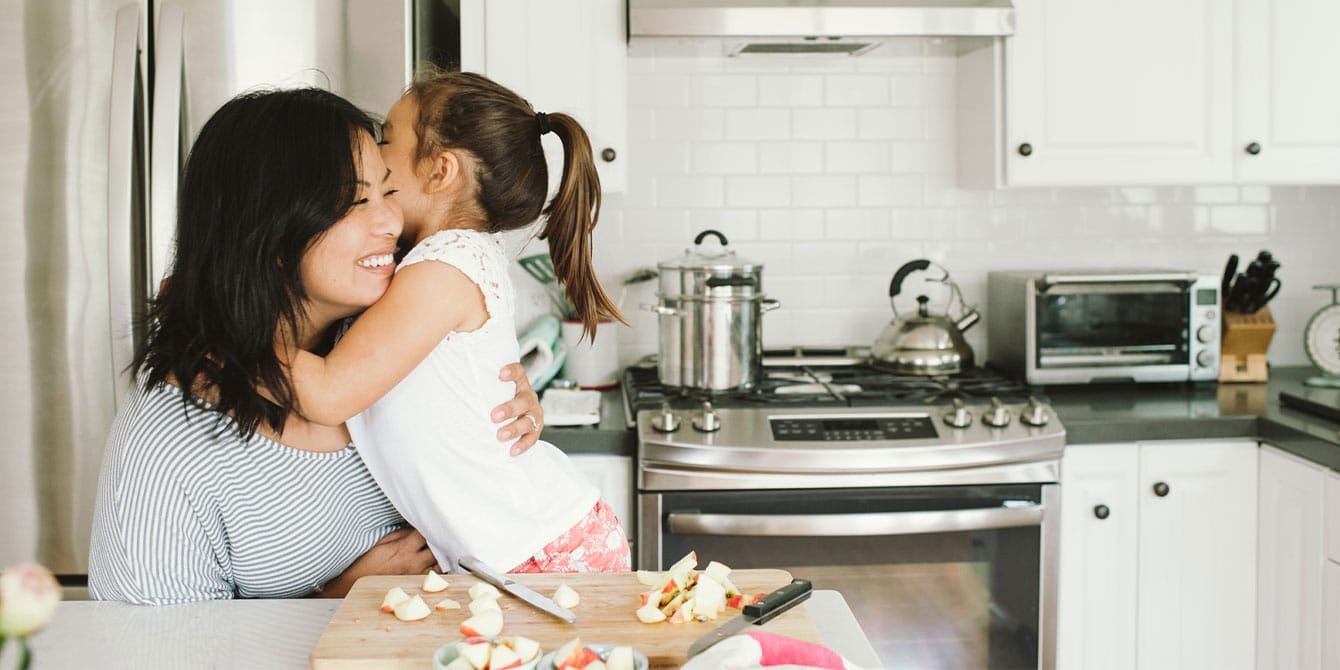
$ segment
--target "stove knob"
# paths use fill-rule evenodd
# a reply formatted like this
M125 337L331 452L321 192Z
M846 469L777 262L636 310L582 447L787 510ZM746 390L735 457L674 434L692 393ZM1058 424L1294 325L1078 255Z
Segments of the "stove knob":
M1045 426L1050 420L1050 416L1047 407L1034 397L1030 397L1027 406L1020 415L1020 421L1030 426L1039 427Z
M714 432L719 430L721 426L719 419L712 407L710 402L704 402L700 416L692 420L692 424L695 429L701 432Z
M663 403L661 407L659 415L655 416L651 422L654 429L658 431L667 433L677 431L680 426L680 420L672 411L669 403Z
M1004 428L1009 424L1012 418L1010 412L996 396L991 399L991 408L982 414L982 422L990 426L997 428Z
M954 399L954 404L952 409L946 411L943 415L944 422L950 426L956 428L965 428L972 424L972 415L970 411L965 408L962 399Z

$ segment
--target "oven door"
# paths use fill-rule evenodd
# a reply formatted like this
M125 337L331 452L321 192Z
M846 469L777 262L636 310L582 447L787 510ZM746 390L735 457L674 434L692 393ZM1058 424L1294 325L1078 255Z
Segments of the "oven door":
M1056 551L1059 486L1034 484L919 488L680 492L640 495L642 539L639 567L661 570L692 550L704 561L715 560L734 568L781 568L813 582L816 588L841 591L886 667L993 668L1033 668L1054 666Z

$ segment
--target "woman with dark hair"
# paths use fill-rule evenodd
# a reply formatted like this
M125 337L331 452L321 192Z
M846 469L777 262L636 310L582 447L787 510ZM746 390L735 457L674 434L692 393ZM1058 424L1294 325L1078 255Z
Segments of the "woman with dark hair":
M421 535L406 523L372 479L344 427L311 424L298 409L288 372L276 351L328 351L335 325L379 300L389 285L402 215L374 138L374 121L351 104L326 90L300 89L245 94L226 103L204 126L190 155L182 182L173 272L155 300L148 336L133 365L139 388L120 410L110 433L100 479L90 555L89 586L94 598L157 604L239 597L341 596L362 575L420 573L435 563ZM516 380L516 397L493 410L494 423L508 421L495 436L519 453L535 443L540 426L538 401L519 365L508 365L501 376Z

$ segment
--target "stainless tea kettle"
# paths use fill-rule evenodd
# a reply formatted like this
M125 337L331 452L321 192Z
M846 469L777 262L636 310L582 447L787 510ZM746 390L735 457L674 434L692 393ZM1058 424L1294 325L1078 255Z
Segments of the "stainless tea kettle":
M890 284L889 295L895 318L883 331L872 346L870 362L872 366L900 374L923 375L928 376L954 374L973 366L973 352L962 333L979 321L980 315L975 309L967 307L957 284L950 280L948 271L937 264L935 268L944 273L941 278L932 280L946 284L951 292L946 312L957 299L962 315L953 321L947 315L931 314L928 306L929 298L925 295L917 296L918 307L915 315L899 316L894 299L901 291L903 281L914 272L929 270L933 264L927 260L921 259L908 262L897 270Z

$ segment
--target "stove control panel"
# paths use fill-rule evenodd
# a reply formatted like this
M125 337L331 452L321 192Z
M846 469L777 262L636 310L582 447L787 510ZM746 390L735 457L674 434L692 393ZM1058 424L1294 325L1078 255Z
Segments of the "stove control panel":
M873 441L931 439L939 437L933 421L928 416L897 416L893 417L852 417L830 418L817 417L795 418L769 418L773 439L777 441Z

